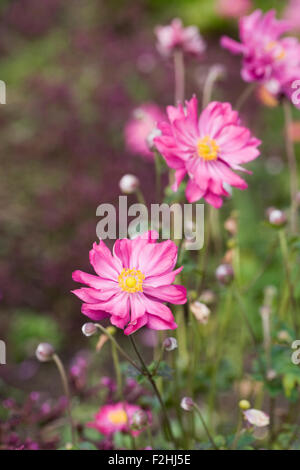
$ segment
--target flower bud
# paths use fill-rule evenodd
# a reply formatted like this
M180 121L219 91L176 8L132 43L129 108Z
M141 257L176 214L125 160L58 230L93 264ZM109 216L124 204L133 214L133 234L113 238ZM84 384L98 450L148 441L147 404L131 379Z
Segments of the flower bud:
M205 304L209 305L214 303L216 299L215 293L211 290L207 289L202 292L199 298L199 301L204 303Z
M93 335L97 332L97 328L95 324L90 322L86 323L82 326L82 333L86 336L88 337Z
M192 399L193 398L187 397L183 397L185 398L182 398L180 406L182 406L180 407L186 411L192 411L193 407L194 407L194 403Z
M219 282L224 285L226 285L230 284L234 277L234 271L231 265L229 264L221 264L216 270L216 277Z
M268 211L268 219L270 224L277 227L282 227L286 224L287 220L286 214L282 211L278 209L272 208L269 210Z
M259 410L255 409L249 409L245 411L244 412L244 416L246 420L249 424L254 426L257 427L264 427L269 425L270 421L270 420L269 416L265 413Z
M114 335L116 332L116 328L113 326L108 326L106 329L106 330L110 335Z
M178 347L178 344L176 338L172 337L167 337L163 342L163 348L167 351L169 352L172 351Z
M244 411L249 409L251 406L249 401L244 399L242 400L240 400L239 404L239 408Z
M40 343L37 348L36 351L36 355L37 359L41 362L46 362L52 360L53 356L55 352L53 347L51 344L47 343Z
M198 321L203 324L207 324L211 311L210 310L205 304L198 301L194 302L190 304L190 309L193 314Z
M148 422L148 416L146 412L142 410L139 410L135 412L132 418L131 427L134 430L141 430L147 426Z
M131 194L135 192L138 188L140 183L138 178L136 176L129 174L125 174L121 179L119 182L119 186L122 193L127 194Z
M147 145L150 151L154 151L156 147L155 144L155 138L161 136L162 133L160 129L156 128L154 128L149 134L146 140Z

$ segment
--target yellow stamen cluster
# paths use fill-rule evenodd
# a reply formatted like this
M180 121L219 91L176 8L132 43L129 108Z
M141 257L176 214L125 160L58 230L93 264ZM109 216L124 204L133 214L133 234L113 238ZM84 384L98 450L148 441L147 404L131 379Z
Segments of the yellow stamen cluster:
M270 41L266 46L266 51L274 51L275 53L274 58L277 60L282 60L285 56L285 51L284 49L278 42L274 41ZM275 52L274 50L275 48Z
M111 423L116 424L125 424L127 421L127 415L125 411L126 410L119 410L117 411L112 411L108 413L108 418Z
M121 273L118 277L119 286L120 286L122 290L131 293L140 292L144 292L142 287L145 277L140 270L132 269L126 269L124 268Z
M197 150L198 156L204 159L205 160L214 160L218 158L219 147L215 141L208 136L203 137L205 138L200 139L197 143Z

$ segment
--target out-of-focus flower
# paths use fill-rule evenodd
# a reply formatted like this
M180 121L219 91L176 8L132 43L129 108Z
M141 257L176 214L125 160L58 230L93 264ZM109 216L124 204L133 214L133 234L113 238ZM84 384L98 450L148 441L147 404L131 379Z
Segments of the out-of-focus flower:
M86 336L88 337L94 335L97 331L97 327L94 323L88 322L89 323L85 323L82 327L82 333Z
M289 0L288 4L285 9L283 15L284 19L285 19L290 22L289 23L293 31L298 32L300 31L300 0Z
M178 348L178 344L176 338L172 337L167 337L163 342L163 346L165 350L166 351L170 352L171 351Z
M190 304L190 309L191 311L194 315L197 320L198 321L203 324L207 324L211 312L210 310L205 304L198 301L194 302Z
M224 188L224 183L242 189L247 189L247 183L231 170L240 170L245 171L241 165L257 158L259 154L257 147L261 142L251 135L250 131L245 127L241 126L238 113L234 111L229 103L211 102L204 110L198 119L197 114L198 100L194 97L186 103L185 109L180 103L178 107L168 106L167 111L169 122L160 122L159 127L162 132L162 136L156 138L155 143L169 167L175 169L175 182L172 188L175 192L183 179L188 173L189 179L186 189L186 196L189 202L194 202L203 198L210 204L217 208L221 207L224 196L230 195Z
M88 423L87 426L93 428L97 430L103 434L108 436L113 434L117 432L121 432L130 433L135 436L140 434L141 430L133 430L131 429L133 422L133 416L138 412L144 411L137 405L134 405L124 402L125 403L119 402L120 403L110 404L102 406L96 415L94 421Z
M158 232L150 231L132 240L126 239L116 240L112 254L101 239L98 246L95 242L90 253L90 261L97 275L93 275L80 271L74 271L73 280L90 286L76 290L72 292L83 301L82 313L95 321L109 317L112 324L123 329L125 334L129 335L144 326L156 330L173 329L177 327L170 309L164 303L182 304L186 303L186 289L179 285L172 285L176 276L184 268L181 267L173 271L177 260L177 247L174 242L168 240L157 244Z
M277 88L277 86L275 90L275 94L270 91L270 86L260 85L257 90L257 96L260 102L264 105L268 107L273 108L279 105L279 101L276 96Z
M287 221L287 218L285 212L275 208L270 208L267 212L269 223L277 227L281 227L285 225Z
M256 427L263 427L268 426L270 421L269 417L266 413L256 409L249 409L245 411L244 412L244 416L247 422L252 425Z
M216 277L217 279L220 283L225 285L230 284L233 279L234 275L234 271L231 265L229 264L221 264L216 270Z
M250 0L218 0L216 5L217 13L221 16L228 18L238 18L242 16L243 16L249 12L252 6L252 4Z
M156 129L159 122L165 119L165 116L160 107L152 103L144 103L134 110L130 119L127 123L124 130L124 134L126 146L129 151L130 152L136 155L140 155L151 160L153 159L153 153L149 148L147 140L154 129Z
M122 193L127 194L131 194L135 192L139 186L140 183L138 178L136 176L129 174L127 174L123 176L119 182L119 186Z
M140 431L144 429L147 425L149 421L148 416L148 415L144 410L140 409L133 414L132 419L131 426L132 430L136 431Z
M169 56L177 49L181 49L184 53L198 56L204 53L205 47L205 43L196 26L191 26L184 28L181 19L175 18L169 25L163 26L158 26L155 28L155 32L157 39L157 50L164 56Z
M237 42L226 36L221 37L221 45L235 54L242 54L243 58L243 64L241 72L242 78L247 82L257 82L264 83L270 93L276 96L283 93L290 97L292 93L291 83L300 76L300 44L296 38L290 37L281 38L281 35L290 29L290 22L283 20L277 20L275 16L275 11L271 10L264 15L261 10L256 10L250 15L240 19L239 26L241 43Z
M37 359L41 362L44 362L51 361L55 352L53 347L51 344L47 343L40 343L37 348L36 351L36 355Z
M72 362L69 372L72 384L73 384L75 389L79 391L83 390L86 385L87 379L87 373L88 363L87 358L82 355L83 354L78 354L74 359Z
M250 409L251 406L249 401L244 399L242 400L240 400L239 404L239 408L244 411Z
M193 407L194 407L194 403L192 399L193 398L187 397L183 397L180 404L181 408L185 410L186 411L192 411Z

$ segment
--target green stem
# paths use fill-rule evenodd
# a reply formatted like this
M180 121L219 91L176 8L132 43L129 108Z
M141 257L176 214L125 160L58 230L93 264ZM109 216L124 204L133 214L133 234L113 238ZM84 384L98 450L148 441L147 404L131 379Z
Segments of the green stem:
M159 391L154 380L139 351L132 335L129 338L142 367L142 370L144 374L148 379L160 403L163 414L164 419L168 433L170 438L173 442L176 449L177 443L173 434L169 419L167 414L166 409Z
M216 450L219 450L214 440L211 435L209 430L202 415L201 411L199 407L195 402L194 405L193 405L197 413L200 418L202 424L204 428L208 438L211 443L212 447Z
M290 128L293 121L292 118L291 104L286 98L283 102L284 115L285 119L285 136L286 150L287 156L290 175L290 187L291 209L290 224L291 222L291 231L295 234L297 231L297 227L298 223L297 218L297 202L298 182L297 163L294 146L290 136Z
M60 375L65 395L66 395L67 399L67 413L71 431L72 445L75 446L77 441L76 437L76 433L71 411L71 398L68 381L66 373L62 362L57 354L53 354L52 358L56 365Z

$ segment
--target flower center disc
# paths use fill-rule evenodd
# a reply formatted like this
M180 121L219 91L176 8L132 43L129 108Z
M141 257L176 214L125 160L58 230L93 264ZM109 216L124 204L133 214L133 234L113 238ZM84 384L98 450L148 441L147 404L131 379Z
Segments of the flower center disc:
M119 284L122 290L130 293L141 292L143 291L142 284L143 286L143 281L145 277L140 270L132 269L126 269L124 268L118 278Z
M285 51L281 44L275 41L270 41L266 46L266 51L268 52L272 52L275 60L282 60L285 56Z
M204 159L205 160L216 160L218 157L219 146L217 145L215 141L208 136L203 137L205 138L200 139L197 143L197 153L199 157Z
M108 418L112 424L125 424L127 421L127 415L125 411L123 410L119 410L117 411L113 411L108 414Z

